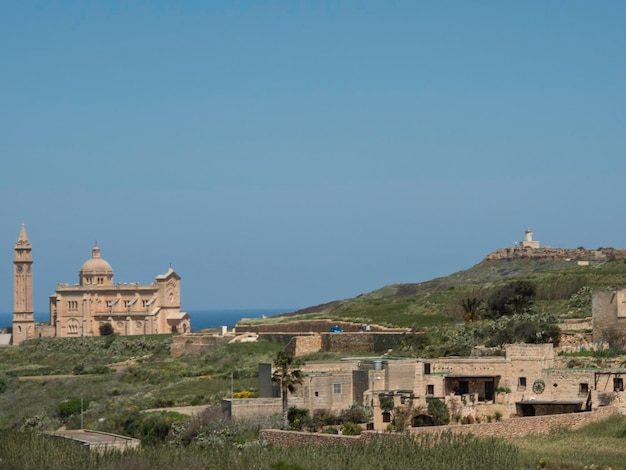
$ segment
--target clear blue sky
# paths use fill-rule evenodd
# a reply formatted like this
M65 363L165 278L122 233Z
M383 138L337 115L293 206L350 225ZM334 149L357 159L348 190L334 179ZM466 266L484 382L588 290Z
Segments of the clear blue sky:
M21 223L25 222L35 258L35 311L45 311L58 282L74 283L96 240L114 269L116 282L150 282L171 265L181 276L184 309L302 307L365 293L391 283L419 282L471 267L494 249L513 245L530 226L539 242L557 247L625 247L626 2L568 1L419 2L185 1L100 2L38 1L3 2L0 8L0 223L0 311L12 312L12 258Z

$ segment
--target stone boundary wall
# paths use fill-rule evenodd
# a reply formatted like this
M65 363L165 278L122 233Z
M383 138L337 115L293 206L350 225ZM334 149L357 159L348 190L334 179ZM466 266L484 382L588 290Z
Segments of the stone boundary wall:
M292 354L297 357L318 352L322 347L321 335L315 333L310 335L302 336L296 336L291 339L284 350L287 352Z
M237 334L246 332L259 333L308 333L312 332L323 333L329 332L331 327L338 326L345 332L359 332L359 326L366 326L355 323L327 320L305 320L281 323L274 323L245 325L237 324L235 330ZM370 325L371 332L386 332L411 331L408 329L388 328L377 325Z
M190 354L199 354L212 349L222 344L226 344L233 339L233 335L227 336L223 336L212 334L189 334L185 335L174 336L172 344L170 348L170 356L177 357Z
M258 333L258 339L280 344L287 345L295 338L302 336L306 336L315 335L315 333L277 333L270 332L266 333Z
M359 436L346 436L322 433L316 433L278 430L272 429L261 429L258 440L284 446L301 445L308 445L313 444L327 446L346 446L363 441L362 434Z
M511 418L497 422L468 425L450 425L446 426L413 428L409 431L415 435L422 433L435 433L439 431L451 431L455 433L472 434L478 437L497 437L510 438L521 437L531 434L548 434L552 431L560 429L576 429L591 423L605 419L619 412L616 407L605 407L589 412L585 412L527 417Z
M469 434L484 438L491 437L501 437L507 439L525 436L531 434L546 434L559 429L576 429L591 423L605 419L619 412L616 407L604 407L595 411L531 417L513 418L497 422L466 425L457 425L411 428L410 434L416 436L423 434L435 434L450 431L454 433ZM368 431L363 432L360 436L347 436L329 435L322 433L312 433L264 429L266 430L261 430L259 439L273 444L288 445L316 444L323 445L349 445L359 442L366 442L383 436L387 437L401 437L405 435L401 433L379 433Z
M270 416L278 414L282 414L282 397L274 398L261 398L239 399L223 399L221 405L222 411L231 418L253 418L261 416ZM298 397L289 397L289 406L299 407L303 407L303 400Z
M382 353L394 348L400 344L401 339L405 336L406 332L390 332L386 333L380 332L375 333L326 333L321 335L322 350L328 352L338 352L342 353L359 352L369 352Z
M566 319L561 323L557 324L562 331L575 331L586 330L591 331L593 328L592 321L592 317L576 319Z
M319 351L347 353L367 352L376 353L383 353L397 346L406 333L402 332L385 332L363 333L311 333L305 334L283 333L262 333L258 334L259 339L286 345L286 350L297 355L301 355Z
M286 345L288 351L298 355L319 351L348 353L355 352L368 352L383 353L397 346L406 333L396 331L394 332L346 333L323 333L319 334L313 333L258 333L258 339Z

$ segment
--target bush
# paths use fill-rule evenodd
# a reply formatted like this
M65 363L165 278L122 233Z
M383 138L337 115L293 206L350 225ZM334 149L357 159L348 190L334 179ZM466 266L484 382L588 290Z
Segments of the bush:
M324 409L319 409L314 411L312 419L313 423L318 427L340 424L342 422L337 415L330 410Z
M518 280L504 286L492 293L487 302L488 309L493 319L501 316L524 313L532 309L536 295L536 285L530 281Z
M347 421L344 425L342 434L345 435L360 435L361 433L361 427L354 423L348 422Z
M101 336L109 336L114 335L114 330L112 325L108 322L104 323L99 326L99 331Z
M347 410L342 411L339 417L339 421L342 423L350 422L353 423L366 423L372 421L372 413L361 406L354 404Z
M433 419L434 425L447 425L450 421L450 417L448 407L444 402L438 399L434 398L428 398L427 401L428 405L427 409L428 413Z
M309 410L304 408L290 407L288 411L288 419L290 428L296 430L302 430L309 422Z
M64 400L57 404L57 413L61 419L66 419L74 415L78 415L89 406L89 400L73 399Z

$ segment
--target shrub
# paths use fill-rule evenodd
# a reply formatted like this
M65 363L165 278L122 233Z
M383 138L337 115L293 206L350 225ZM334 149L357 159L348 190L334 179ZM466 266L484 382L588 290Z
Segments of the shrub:
M280 462L272 464L271 467L272 470L303 470L303 467L300 466L296 464L289 464L283 461L280 461Z
M347 421L344 425L343 430L343 435L360 435L361 433L361 427L354 423L348 422Z
M73 399L64 400L57 404L57 413L61 419L66 419L74 415L78 415L89 406L89 400Z
M498 318L502 316L520 313L524 313L532 309L536 295L536 288L535 284L529 281L519 280L510 283L496 290L489 298L487 302L489 312L493 318Z
M379 400L380 408L384 410L389 410L393 409L394 405L394 402L393 397L389 396L383 396L385 397L380 397L380 402Z
M428 405L427 409L429 414L433 419L435 425L447 425L450 421L450 417L448 408L446 404L442 401L438 399L434 398L428 398L427 401Z
M290 428L296 430L302 430L309 422L309 410L304 408L290 407L288 411L288 420Z
M101 336L109 336L114 335L114 330L112 325L108 322L104 323L99 326L99 331Z
M372 421L372 413L361 406L353 404L349 409L342 411L339 417L339 421L342 423L350 422L353 423L366 423Z
M319 427L331 425L336 425L342 422L337 415L330 410L324 409L319 409L314 411L313 415L312 420L315 425Z

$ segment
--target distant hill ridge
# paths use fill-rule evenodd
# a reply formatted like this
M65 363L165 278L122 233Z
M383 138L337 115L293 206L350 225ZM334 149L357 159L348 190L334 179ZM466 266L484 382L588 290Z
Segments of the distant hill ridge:
M626 259L626 250L622 249L606 248L599 248L596 250L589 250L582 247L572 249L545 247L541 248L519 247L513 247L511 248L502 248L494 251L486 256L483 261L506 260L514 260L529 259L549 261L564 260L589 260Z
M473 296L472 289L481 289L499 283L531 276L543 275L544 282L550 282L550 272L561 272L580 277L579 283L593 287L620 285L626 283L626 249L602 248L592 250L581 247L573 249L545 247L518 247L497 249L486 256L477 264L467 269L423 282L391 284L350 299L343 299L309 307L282 315L288 317L306 314L325 314L337 318L361 317L378 318L380 322L386 319L391 311L398 313L396 323L405 326L418 314L444 312L459 303L458 299L462 292L470 292ZM593 272L593 279L586 278L586 273ZM407 320L402 323L402 314L406 315ZM436 293L440 293L439 297L431 297ZM602 271L597 270L599 266L604 266Z

